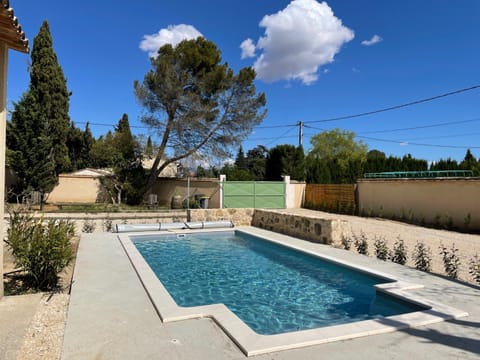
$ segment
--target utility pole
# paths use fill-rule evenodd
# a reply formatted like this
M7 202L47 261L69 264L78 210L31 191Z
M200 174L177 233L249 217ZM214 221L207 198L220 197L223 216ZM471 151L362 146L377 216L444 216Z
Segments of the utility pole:
M303 122L301 121L299 121L297 125L299 126L299 146L302 146L303 144Z

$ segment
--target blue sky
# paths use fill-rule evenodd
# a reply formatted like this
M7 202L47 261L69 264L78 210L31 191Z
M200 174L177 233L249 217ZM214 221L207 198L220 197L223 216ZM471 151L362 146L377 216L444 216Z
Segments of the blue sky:
M137 134L154 135L140 123L141 107L136 103L133 91L133 80L141 80L150 67L148 53L167 41L174 42L183 37L200 34L218 45L224 61L237 71L244 66L254 66L258 71L257 89L266 93L268 116L243 144L245 151L261 144L270 148L278 144L298 144L298 121L305 122L303 144L308 150L310 136L325 130L337 128L353 131L372 149L382 150L388 155L402 156L410 152L415 157L432 161L448 157L461 160L469 147L476 157L480 157L480 88L416 105L368 116L326 122L322 120L367 112L427 98L480 84L480 0L420 0L387 1L383 0L332 0L323 3L313 0L175 1L139 0L97 1L93 6L85 6L85 2L10 0L31 45L44 19L48 20L54 41L54 47L71 91L70 117L82 129L88 121L95 136L103 134L114 126L124 113L128 113L133 132ZM27 70L30 56L9 51L8 96L9 110L28 87L29 77Z

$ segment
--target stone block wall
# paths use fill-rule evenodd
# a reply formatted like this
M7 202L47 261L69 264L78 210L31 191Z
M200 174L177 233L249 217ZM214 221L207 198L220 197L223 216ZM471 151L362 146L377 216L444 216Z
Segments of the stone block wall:
M301 216L272 211L260 210L256 209L252 221L252 225L257 227L295 237L313 242L337 246L341 244L341 239L346 226L346 222L341 220L322 219L303 215Z
M346 222L341 220L324 219L302 215L296 215L289 213L284 213L280 210L266 210L238 208L240 209L191 209L189 221L193 222L200 221L215 221L228 220L233 222L235 226L254 226L283 234L318 243L340 246L342 235L346 229ZM169 211L167 212L105 213L90 214L84 213L47 213L43 215L44 219L54 218L71 220L75 225L77 235L87 231L86 225L90 226L89 232L99 232L106 231L118 224L146 224L176 222L186 222L188 218L187 211ZM8 228L8 218L5 218L5 223Z
M251 208L231 208L229 209L194 209L190 210L190 221L194 222L197 221L212 221L229 220L233 222L235 226L250 226L252 223L252 218L255 210Z

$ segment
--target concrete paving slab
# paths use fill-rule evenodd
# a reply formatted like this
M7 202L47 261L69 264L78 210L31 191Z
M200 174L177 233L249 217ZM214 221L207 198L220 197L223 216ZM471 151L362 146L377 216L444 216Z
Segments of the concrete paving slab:
M15 360L19 351L23 344L26 331L30 324L36 312L43 294L34 294L11 296L3 297L0 301L0 359L5 360Z
M64 340L63 359L203 359L246 359L244 355L215 322L207 318L186 320L163 324L155 310L115 234L86 234L81 239L77 260ZM478 359L480 354L480 288L414 270L406 267L318 244L306 243L307 247L324 252L328 256L336 257L381 272L394 274L397 278L406 279L410 282L422 284L421 296L469 312L469 317L394 332L256 356L255 359L367 359ZM411 289L412 294L420 290Z

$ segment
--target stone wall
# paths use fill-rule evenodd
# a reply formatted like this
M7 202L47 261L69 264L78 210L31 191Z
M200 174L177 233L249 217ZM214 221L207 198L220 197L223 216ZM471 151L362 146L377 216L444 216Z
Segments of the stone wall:
M36 214L35 217L39 218L43 216L44 220L53 219L51 218L68 220L74 223L75 227L75 231L77 235L87 232L102 232L109 231L117 224L150 224L164 222L164 223L175 222L183 222L187 221L187 211L166 211L164 212L123 212L101 213L52 213ZM9 216L4 217L6 228L8 228L8 224Z
M303 215L296 215L289 213L282 213L282 210L271 210L247 209L191 209L189 218L186 211L145 212L101 213L46 213L42 216L46 219L52 218L67 219L75 223L76 233L108 231L117 224L147 224L177 222L215 221L228 220L233 222L235 226L254 226L313 242L340 246L342 236L346 228L346 222L342 220L317 218ZM8 227L8 217L5 217L5 222Z
M267 211L256 209L252 221L252 225L257 227L295 237L317 243L333 245L340 245L342 234L345 232L346 222L342 220L334 220L288 214L280 211Z
M252 218L255 210L250 208L233 208L229 209L190 209L190 221L212 221L229 220L233 222L235 226L250 226L252 223Z

